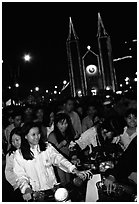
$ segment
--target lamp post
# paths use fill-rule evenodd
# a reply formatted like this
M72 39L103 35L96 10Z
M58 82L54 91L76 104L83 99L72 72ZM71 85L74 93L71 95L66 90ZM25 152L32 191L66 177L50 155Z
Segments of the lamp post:
M13 74L12 85L11 89L12 89L11 103L13 104L13 98L15 95L18 99L19 88L20 78L20 62L18 62L18 66L16 70L13 70ZM29 54L25 54L22 56L22 60L25 62L29 63L30 62L32 58L30 54L28 53Z

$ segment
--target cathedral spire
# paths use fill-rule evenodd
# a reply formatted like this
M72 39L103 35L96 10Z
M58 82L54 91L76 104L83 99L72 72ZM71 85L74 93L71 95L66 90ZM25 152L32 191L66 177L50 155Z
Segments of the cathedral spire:
M105 36L109 36L108 35L105 29L103 22L101 18L100 13L98 13L98 28L97 37Z
M78 38L78 37L75 31L72 21L71 16L69 19L69 33L67 41L77 40Z

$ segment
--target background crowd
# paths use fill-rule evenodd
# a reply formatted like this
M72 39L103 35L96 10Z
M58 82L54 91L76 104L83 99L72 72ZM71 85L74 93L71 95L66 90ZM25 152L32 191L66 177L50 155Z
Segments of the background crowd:
M126 179L130 176L130 179L136 183L136 175L132 173L137 172L137 163L136 144L135 140L137 135L137 103L135 95L126 95L115 98L114 97L104 98L94 96L87 98L80 99L69 97L62 101L56 101L50 104L39 104L37 105L25 104L25 106L11 106L3 108L2 117L2 143L3 167L6 179L15 190L19 187L12 181L8 179L13 177L9 173L9 157L12 164L12 160L10 156L17 149L21 149L23 155L24 148L27 144L25 143L22 135L28 124L37 124L34 126L39 128L39 133L41 136L41 141L45 144L48 142L69 161L78 168L82 164L88 163L92 160L97 163L106 160L113 159L118 167L117 167L110 171L106 171L106 177L105 184L110 191L115 180ZM71 175L56 166L54 170L58 181L67 184L71 179ZM128 160L128 163L124 162ZM124 172L126 167L126 173ZM24 137L26 137L25 133Z

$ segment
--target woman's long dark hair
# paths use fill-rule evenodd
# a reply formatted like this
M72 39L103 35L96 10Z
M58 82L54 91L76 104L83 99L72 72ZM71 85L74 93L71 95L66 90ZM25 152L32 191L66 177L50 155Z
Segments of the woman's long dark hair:
M14 152L18 149L17 148L13 146L12 141L12 136L15 134L21 137L22 133L21 135L21 127L17 127L13 129L10 134L10 138L9 143L10 141L11 146L8 152L6 153L9 153L9 156ZM21 142L22 144L22 139Z
M71 121L70 117L65 113L59 113L55 115L54 124L54 132L56 136L56 137L59 144L63 139L66 139L69 143L72 139L73 141L74 135L74 131ZM61 122L59 121L65 120L65 118L68 124L67 130L66 128L65 132L65 138L60 131L57 126L58 122Z
M27 123L23 125L22 130L22 136L21 151L24 159L28 160L32 160L34 157L33 153L30 149L30 146L26 138L25 137L29 132L31 128L37 127L39 129L40 135L41 133L41 128L39 124L38 123L30 122L31 123ZM45 151L46 149L46 144L43 142L42 137L41 135L40 138L39 143L40 151Z

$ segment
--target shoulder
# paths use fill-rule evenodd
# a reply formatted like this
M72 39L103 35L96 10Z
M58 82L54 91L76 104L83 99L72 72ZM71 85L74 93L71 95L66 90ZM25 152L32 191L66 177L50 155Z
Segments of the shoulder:
M86 122L88 120L88 116L85 116L82 121L82 122Z
M56 136L53 130L49 135L48 137L48 141L51 139L56 139Z

